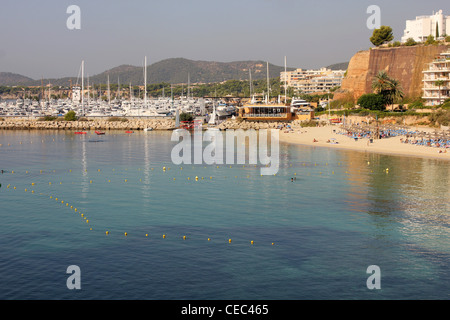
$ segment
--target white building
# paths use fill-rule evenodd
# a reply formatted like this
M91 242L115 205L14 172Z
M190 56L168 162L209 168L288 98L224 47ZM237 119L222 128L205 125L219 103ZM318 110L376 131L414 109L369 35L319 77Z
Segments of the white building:
M335 87L341 86L342 80L344 78L345 70L334 70L323 68L316 70L309 70L297 69L293 71L286 72L280 72L280 80L283 86L292 87L296 93L312 94L313 93L324 93Z
M427 106L431 106L438 105L450 97L450 51L439 54L441 55L432 62L428 64L428 68L423 71L423 94L422 98L424 99ZM442 84L440 86L436 85L436 80L442 80Z
M404 35L402 36L401 41L403 43L407 41L407 39L412 38L417 42L421 42L425 41L429 35L436 37L436 27L440 38L444 35L450 35L450 16L445 16L442 10L439 11L429 16L417 16L415 20L406 20L406 27L404 31Z

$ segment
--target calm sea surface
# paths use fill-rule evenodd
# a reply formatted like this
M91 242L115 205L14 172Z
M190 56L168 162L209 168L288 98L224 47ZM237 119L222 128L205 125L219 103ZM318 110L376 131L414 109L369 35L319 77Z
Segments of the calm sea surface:
M171 150L178 143L170 141L170 132L108 132L104 137L93 134L81 136L68 132L44 131L0 131L0 184L0 299L285 299L450 299L450 163L436 160L383 155L282 144L280 148L280 168L276 176L261 176L259 165L174 165L171 160ZM66 285L68 277L67 266L77 265L81 271L81 290L69 290ZM369 275L366 268L376 264L381 270L381 289L368 290L366 283Z

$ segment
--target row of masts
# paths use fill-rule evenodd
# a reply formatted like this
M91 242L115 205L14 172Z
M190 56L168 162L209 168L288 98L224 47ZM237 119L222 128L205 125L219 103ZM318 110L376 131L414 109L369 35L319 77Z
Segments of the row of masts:
M144 59L144 106L147 107L147 56L145 56ZM84 115L84 60L82 60L81 69L81 98L82 112ZM267 89L266 102L269 102L270 96L270 89L269 64L267 61ZM286 105L287 93L287 79L286 81L287 74L286 55L284 58L285 81L284 88L285 93L284 96L284 101ZM111 99L110 86L109 73L107 76L108 96L108 101L110 105ZM249 67L250 98L252 95L253 88L252 85L251 70ZM190 75L188 72L188 89L187 96L190 97ZM118 79L118 89L117 96L121 95L120 94L120 88L119 77ZM130 98L132 98L131 81L130 83ZM173 104L173 98L172 85L171 88L172 102ZM89 89L89 76L87 79ZM89 98L90 98L88 93L88 105L89 103ZM50 88L49 90L49 98L50 96Z

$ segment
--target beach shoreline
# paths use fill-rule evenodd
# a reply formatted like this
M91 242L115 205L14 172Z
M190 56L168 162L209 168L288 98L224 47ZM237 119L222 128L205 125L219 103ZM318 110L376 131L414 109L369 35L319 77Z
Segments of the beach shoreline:
M396 156L409 156L450 161L450 151L444 152L445 149L432 147L412 145L400 142L401 136L379 139L375 139L372 143L367 139L358 139L356 142L353 138L337 133L342 129L338 126L325 126L323 127L316 127L294 128L292 131L280 130L279 141L292 144L317 147L325 147L333 149L357 151L367 153L365 152L377 153ZM337 142L336 144L329 143L333 140ZM442 149L442 153L438 152Z

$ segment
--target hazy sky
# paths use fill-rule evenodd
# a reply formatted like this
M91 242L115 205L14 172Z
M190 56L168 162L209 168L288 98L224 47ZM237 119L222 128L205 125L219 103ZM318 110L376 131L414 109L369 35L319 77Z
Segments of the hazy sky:
M81 60L85 60L86 74L94 75L121 64L142 65L145 55L149 64L168 58L181 57L189 59L226 62L244 60L262 60L282 66L286 55L289 67L316 68L349 60L357 51L368 49L371 45L369 38L373 31L367 28L366 22L370 15L366 12L369 5L378 5L381 10L381 24L391 26L394 30L395 39L400 40L407 20L412 19L419 15L428 15L440 9L450 16L450 2L442 0L413 1L401 0L319 0L311 1L289 0L146 0L69 0L0 0L0 71L18 73L35 79L70 76L77 76ZM69 5L78 5L81 10L81 30L69 30L65 24L70 15L66 11Z

